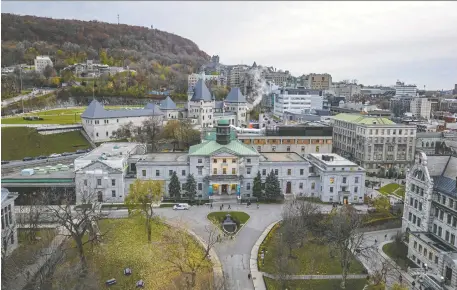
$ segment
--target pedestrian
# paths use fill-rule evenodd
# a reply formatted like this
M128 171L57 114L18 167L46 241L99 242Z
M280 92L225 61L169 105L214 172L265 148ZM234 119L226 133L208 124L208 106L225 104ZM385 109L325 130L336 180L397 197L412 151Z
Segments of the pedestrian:
M387 240L387 233L385 236L385 240Z
M231 205L229 203L228 207L229 211L231 209Z
M221 206L222 210L224 208L224 204L222 204Z
M377 244L377 239L375 239L375 244Z
M251 277L251 273L248 274L248 278L250 281Z
M211 202L210 204L210 209L214 208L213 207L213 204Z

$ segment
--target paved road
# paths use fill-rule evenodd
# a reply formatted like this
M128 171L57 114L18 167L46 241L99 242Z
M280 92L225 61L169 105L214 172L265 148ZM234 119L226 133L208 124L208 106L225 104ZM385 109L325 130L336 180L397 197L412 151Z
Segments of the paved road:
M227 277L227 289L248 290L254 289L252 281L248 279L249 265L251 250L255 243L267 226L281 218L282 205L275 204L269 205L265 204L261 204L259 209L252 205L249 209L244 205L239 205L231 204L231 211L243 211L249 214L250 218L247 224L241 229L236 237L232 240L224 241L223 243L216 245L215 249L223 267L224 273ZM158 208L154 210L158 215L168 220L184 222L187 226L203 239L207 236L204 227L210 224L206 217L209 212L214 211L219 211L219 207L214 206L212 210L205 206L198 207L194 206L188 211L174 211L170 208ZM114 218L119 218L127 216L127 210L110 211L109 217ZM320 205L322 211L331 211L331 205ZM366 211L367 206L355 206L362 211Z
M391 240L395 236L398 231L401 231L401 227L396 229L391 229L379 231L369 232L365 233L365 243L361 246L365 248L372 246L371 247L369 256L363 255L358 255L359 259L368 270L369 273L371 274L376 271L380 271L383 267L383 262L385 266L386 260L381 254L382 249L377 248L382 242ZM389 288L395 283L399 283L399 277L402 272L398 270L396 265L391 265L387 267L388 271L386 277L387 275L387 285ZM408 282L404 276L403 282L406 283ZM377 243L374 243L376 239Z
M40 93L34 92L28 93L30 94L22 95L18 96L13 98L7 99L1 102L2 107L3 106L7 106L13 103L18 102L24 100L32 99L49 93L55 90L56 89L47 89L45 90L40 90Z

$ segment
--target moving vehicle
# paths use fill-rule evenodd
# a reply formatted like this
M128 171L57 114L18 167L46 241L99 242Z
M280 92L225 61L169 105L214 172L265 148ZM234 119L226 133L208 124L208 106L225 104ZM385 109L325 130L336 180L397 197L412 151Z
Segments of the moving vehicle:
M58 154L54 153L48 156L51 158L61 157L62 155L63 154Z
M2 166L3 164L7 164L11 162L9 161L1 161Z
M65 152L60 155L62 156L68 156L74 154L69 152Z
M181 204L177 204L173 206L173 210L189 210L190 207L189 204L185 203L179 203Z
M80 149L76 151L76 154L82 154L88 152L84 149Z
M44 155L41 155L36 158L36 159L40 160L41 159L47 159L48 157Z
M24 156L23 161L31 161L36 159L33 157L25 157Z

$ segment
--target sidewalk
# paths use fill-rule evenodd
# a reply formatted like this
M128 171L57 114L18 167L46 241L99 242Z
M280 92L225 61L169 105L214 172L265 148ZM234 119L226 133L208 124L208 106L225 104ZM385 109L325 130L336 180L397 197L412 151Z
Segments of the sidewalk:
M321 280L338 279L342 279L342 275L288 275L286 279L289 280L309 280L316 279ZM349 274L348 276L347 274L347 279L365 279L367 276L367 274ZM275 279L279 279L277 275L270 274L268 273L262 272L263 275L269 278Z

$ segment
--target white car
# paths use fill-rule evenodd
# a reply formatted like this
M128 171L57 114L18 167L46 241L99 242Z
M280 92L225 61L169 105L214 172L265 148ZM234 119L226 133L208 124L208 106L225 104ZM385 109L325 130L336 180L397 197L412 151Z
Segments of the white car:
M190 207L189 204L185 203L179 203L181 204L177 204L173 206L173 210L189 210Z
M63 154L58 154L54 153L48 156L51 158L61 157L62 155Z

